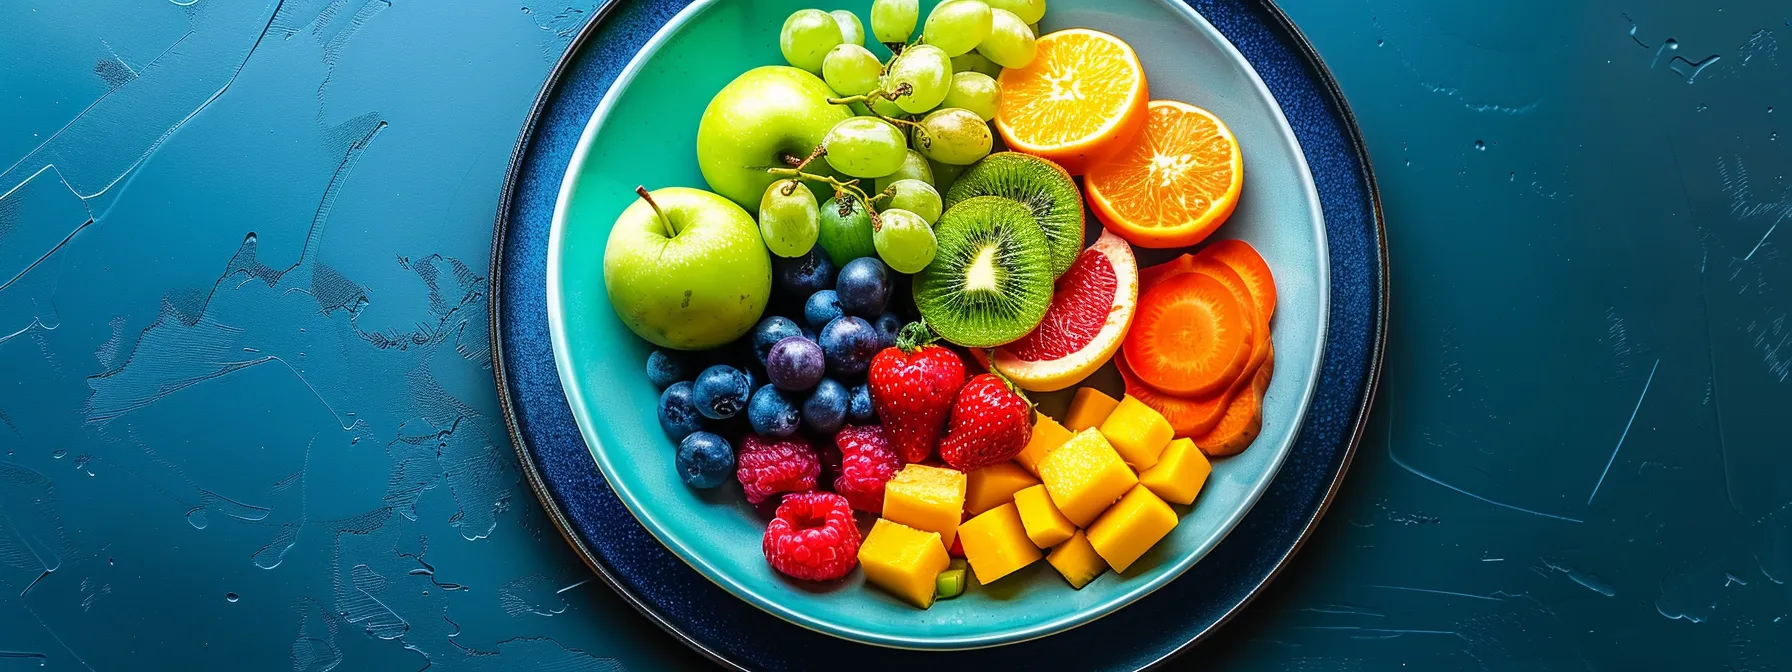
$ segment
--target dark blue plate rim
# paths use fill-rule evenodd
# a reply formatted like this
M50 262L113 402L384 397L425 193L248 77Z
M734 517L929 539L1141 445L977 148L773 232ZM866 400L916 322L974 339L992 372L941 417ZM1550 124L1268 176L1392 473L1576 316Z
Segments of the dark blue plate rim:
M1380 373L1388 321L1387 249L1382 204L1360 130L1340 88L1307 39L1271 0L1184 0L1234 42L1259 71L1290 119L1314 173L1325 213L1332 278L1332 313L1318 391L1290 456L1265 497L1199 568L1128 608L1068 633L1014 645L967 651L921 652L870 647L803 630L737 600L678 561L635 521L607 486L579 436L554 368L546 327L544 259L553 204L570 155L592 109L639 46L685 4L682 0L610 0L595 12L558 61L537 97L511 156L496 217L491 266L490 330L494 351L493 368L501 409L525 479L575 553L630 605L668 632L717 663L740 669L806 667L805 660L864 660L870 648L879 666L952 657L965 660L997 655L1003 664L1019 665L1028 657L1063 665L1073 653L1067 642L1111 631L1143 643L1150 625L1174 629L1153 652L1124 651L1132 668L1154 667L1205 640L1260 594L1304 544L1336 495L1367 424ZM619 31L633 37L627 50L598 47L599 35ZM1144 616L1179 611L1190 629ZM1213 598L1198 606L1174 601L1192 595ZM1080 647L1081 652L1114 650L1108 647ZM1108 666L1085 659L1080 667Z

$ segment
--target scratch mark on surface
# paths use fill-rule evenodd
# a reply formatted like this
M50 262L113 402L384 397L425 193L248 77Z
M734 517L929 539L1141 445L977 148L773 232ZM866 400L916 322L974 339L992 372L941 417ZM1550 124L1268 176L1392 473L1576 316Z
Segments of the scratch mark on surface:
M1431 594L1461 597L1487 601L1504 601L1498 597L1442 590L1388 585L1369 585L1370 588Z
M1571 581L1589 590L1607 597L1612 597L1616 595L1616 589L1596 576L1552 562L1547 559L1540 559L1546 569L1565 574Z
M556 590L556 594L562 594L589 583L592 579L588 578Z
M1659 359L1657 359L1651 369L1631 415L1606 465L1588 498L1587 503L1591 504L1615 460L1630 430L1647 394L1653 378L1659 365Z
M1445 488L1484 502L1492 505L1541 517L1575 523L1585 523L1580 519L1542 512L1513 505L1494 500L1447 483L1417 469L1404 461L1390 449L1389 454L1391 460L1399 467L1423 479Z
M1385 614L1364 608L1341 604L1329 604L1323 607L1308 607L1300 610L1305 612L1342 615L1355 615L1381 618L1385 618Z
M45 633L50 635L65 651L85 668L91 672L95 669L70 647L66 643L35 611L26 606L25 610L33 616Z
M1464 637L1458 632L1445 630L1417 629L1371 628L1355 626L1295 626L1291 629L1304 630L1337 631L1347 631L1397 636L1409 634L1440 635L1454 636L1460 638Z

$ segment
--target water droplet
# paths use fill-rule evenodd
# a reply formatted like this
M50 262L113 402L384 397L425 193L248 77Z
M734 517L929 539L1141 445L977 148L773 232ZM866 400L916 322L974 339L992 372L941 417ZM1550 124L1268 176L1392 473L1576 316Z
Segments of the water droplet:
M52 452L52 457L55 459L61 459L67 456L67 451L64 449L57 449Z
M1411 160L1407 159L1406 161L1405 159L1405 166L1410 167L1412 164Z
M226 594L225 598L227 602L234 603L238 602L240 598L237 593L231 592Z
M1487 148L1483 141L1478 139L1474 143L1474 147L1476 150L1483 151Z
M1515 181L1515 172L1510 172L1509 175L1509 182L1511 182Z
M1385 44L1385 40L1381 39L1377 39L1376 44L1377 47L1383 47Z
M1696 111L1701 112L1708 110L1708 105L1701 104L1696 107Z
M115 559L111 557L108 557L108 565L111 566L115 566Z

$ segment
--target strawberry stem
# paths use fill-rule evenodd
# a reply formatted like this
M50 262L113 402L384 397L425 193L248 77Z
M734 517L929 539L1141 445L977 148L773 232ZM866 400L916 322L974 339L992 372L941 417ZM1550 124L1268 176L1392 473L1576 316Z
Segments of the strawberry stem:
M1012 393L1028 404L1028 407L1036 409L1036 404L1007 376L1001 372L994 364L994 349L986 349L984 352L986 361L990 362L988 369L989 374L997 378Z
M922 319L903 326L898 335L896 346L906 354L912 354L924 347L933 343L938 338Z

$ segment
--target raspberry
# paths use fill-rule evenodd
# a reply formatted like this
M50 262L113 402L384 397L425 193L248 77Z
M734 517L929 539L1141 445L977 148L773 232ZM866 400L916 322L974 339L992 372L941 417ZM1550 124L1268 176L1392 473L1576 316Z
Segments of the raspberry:
M838 477L833 482L834 491L845 496L854 508L873 513L881 513L885 484L902 466L899 458L892 448L882 427L877 424L859 427L847 426L837 433L834 440L842 456Z
M741 484L749 502L756 504L776 493L805 491L814 489L820 468L819 458L807 440L799 436L783 438L769 438L754 434L746 437L736 458L737 466L736 476Z
M776 517L768 524L763 541L763 550L768 562L775 570L797 579L820 581L837 579L847 574L856 564L861 540L851 507L845 498L837 494L820 492L788 494L778 508Z

